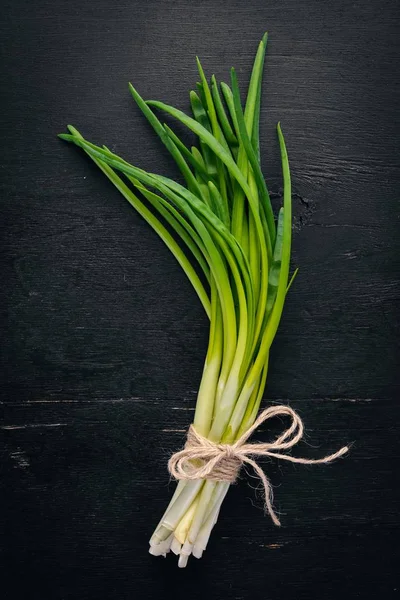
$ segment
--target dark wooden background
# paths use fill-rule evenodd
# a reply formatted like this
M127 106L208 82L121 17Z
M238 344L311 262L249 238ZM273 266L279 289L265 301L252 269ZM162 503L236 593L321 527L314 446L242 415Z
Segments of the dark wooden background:
M306 0L120 1L4 0L1 17L2 79L1 102L2 247L1 430L4 536L2 588L6 600L200 599L221 600L329 600L374 597L380 600L399 597L398 557L399 423L398 351L399 249L399 13L393 0ZM197 79L194 55L199 54L208 73L227 79L232 63L237 67L242 85L246 85L257 44L266 28L270 33L261 119L263 168L277 204L282 193L275 125L281 119L293 170L295 224L293 264L301 267L274 346L266 397L271 402L290 402L307 424L307 440L295 452L312 457L336 450L342 443L355 442L350 457L326 468L267 463L284 527L276 529L261 511L261 500L243 479L229 493L209 547L201 561L193 560L185 571L178 571L174 558L156 559L147 554L147 541L173 489L166 471L167 456L181 445L191 419L206 347L208 323L196 296L166 248L81 152L55 138L71 122L96 143L105 143L138 166L175 176L173 163L132 102L126 84L131 79L142 94L188 109L188 93ZM259 433L259 440L278 430L279 423Z

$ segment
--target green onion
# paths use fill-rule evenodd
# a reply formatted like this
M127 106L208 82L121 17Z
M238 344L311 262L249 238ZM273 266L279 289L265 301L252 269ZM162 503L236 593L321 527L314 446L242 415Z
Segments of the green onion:
M259 45L252 72L245 107L241 105L239 86L235 70L231 70L231 87L212 76L209 83L197 58L200 81L189 95L192 116L163 102L144 100L130 83L129 88L134 100L166 147L182 173L185 185L163 176L148 172L130 164L104 146L100 147L89 142L71 125L68 133L59 136L83 149L121 193L159 235L178 261L196 292L210 320L209 343L194 416L194 426L197 432L215 442L234 443L255 421L265 388L270 348L278 329L287 293L297 272L289 279L292 219L290 171L284 138L279 123L277 129L281 155L284 189L283 205L275 219L266 184L260 166L259 125L262 74L267 42L266 34ZM185 566L190 553L199 558L205 549L229 485L225 482L207 480L183 481L178 483L175 493L150 541L150 553L163 556L170 550L179 555L179 566ZM168 113L197 136L198 144L189 149L171 128L161 122L157 114Z

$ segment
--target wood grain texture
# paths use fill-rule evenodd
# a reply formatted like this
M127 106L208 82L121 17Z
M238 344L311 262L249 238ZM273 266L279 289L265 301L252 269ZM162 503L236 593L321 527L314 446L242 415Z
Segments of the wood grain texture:
M399 104L398 59L399 12L393 1L246 0L160 1L4 0L1 21L2 81L0 96L2 242L1 463L5 510L2 584L5 600L80 600L181 598L223 600L330 600L375 597L384 600L399 596L398 558L399 422L398 340L399 336ZM308 435L298 452L313 458L354 440L350 457L326 468L264 463L272 480L283 527L277 530L261 512L262 503L244 477L229 493L207 553L182 573L171 560L156 559L147 555L147 540L171 493L165 465L169 453L180 446L191 419L207 341L208 323L196 296L164 245L83 155L54 137L72 122L91 140L105 144L141 167L177 177L176 170L130 98L126 84L131 79L142 94L188 109L188 93L197 79L194 55L199 54L206 70L225 80L233 63L243 85L247 82L256 45L266 28L270 33L261 119L263 169L277 205L282 192L275 124L279 119L285 132L293 173L295 225L293 263L301 267L273 349L266 400L289 402L303 417ZM280 428L279 421L259 433L264 441Z

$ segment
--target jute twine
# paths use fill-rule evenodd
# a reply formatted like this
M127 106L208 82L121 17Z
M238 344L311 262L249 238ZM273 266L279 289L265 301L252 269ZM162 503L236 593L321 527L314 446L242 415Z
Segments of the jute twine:
M198 433L192 423L188 431L187 440L184 449L172 455L168 463L169 472L173 478L187 480L207 479L216 481L235 482L243 465L250 465L263 484L265 495L265 510L270 516L275 525L279 526L280 522L273 508L273 497L271 483L259 464L252 457L266 456L295 463L309 465L330 463L348 452L349 446L344 446L339 451L319 459L309 459L292 456L284 452L294 446L302 439L304 432L303 422L297 413L292 408L282 405L267 408L261 413L250 428L233 444L223 444L213 442ZM246 443L249 438L260 425L270 419L279 416L290 416L291 424L275 441L264 443Z

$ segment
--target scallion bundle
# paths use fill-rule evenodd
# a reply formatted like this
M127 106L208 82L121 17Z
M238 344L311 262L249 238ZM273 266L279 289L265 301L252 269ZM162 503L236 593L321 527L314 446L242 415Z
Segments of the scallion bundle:
M59 136L81 147L158 234L176 258L192 284L210 320L209 343L198 394L193 426L200 435L215 443L232 444L255 422L266 383L270 348L278 328L287 292L293 279L289 282L292 217L290 172L284 139L279 123L277 129L280 148L284 186L283 205L275 219L260 164L259 123L262 73L267 41L266 34L258 46L245 104L243 109L236 74L232 67L230 85L218 83L214 75L208 82L198 59L200 81L190 94L191 116L162 102L144 101L131 84L130 91L137 104L178 165L186 185L163 176L147 172L130 164L109 150L90 143L71 125L68 133ZM170 503L150 541L150 553L163 556L170 550L179 555L179 566L185 566L190 553L199 558L205 549L229 485L227 481L199 480L180 480ZM158 119L164 113L172 116L197 136L198 144L189 148L171 128Z

